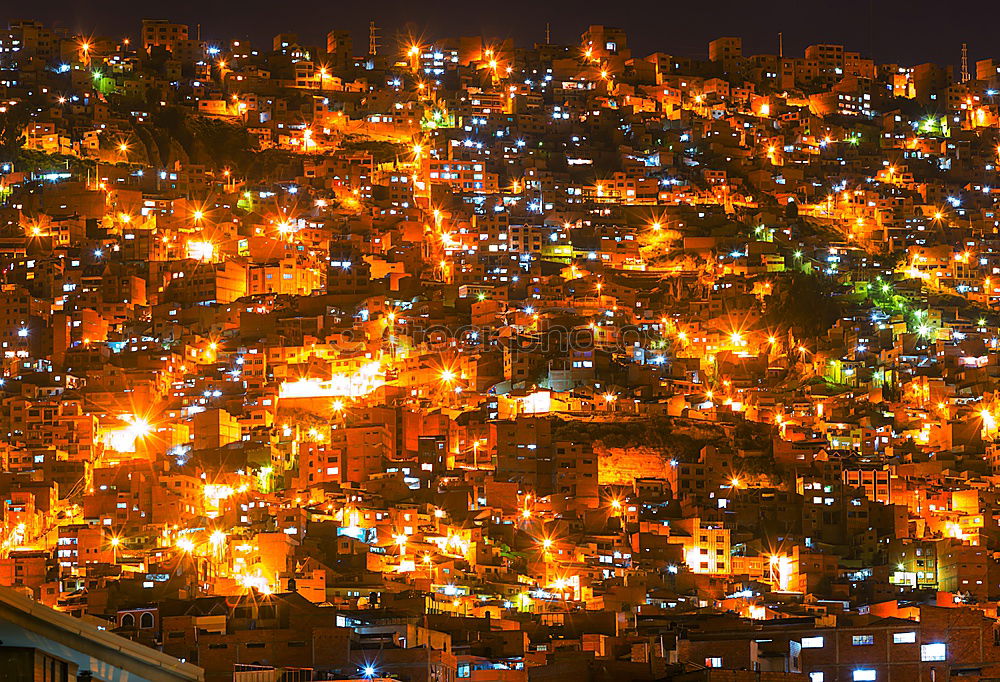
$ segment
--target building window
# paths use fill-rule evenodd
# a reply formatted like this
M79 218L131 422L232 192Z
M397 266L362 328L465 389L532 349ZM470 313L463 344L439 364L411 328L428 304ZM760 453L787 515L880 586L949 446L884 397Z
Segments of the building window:
M853 671L853 682L874 682L876 679L876 671L872 669L857 669Z
M709 657L705 659L705 666L711 668L722 668L722 657Z
M801 648L822 648L824 645L824 638L821 636L814 636L812 637L803 637L801 641Z
M896 644L911 643L915 643L916 637L916 633L912 631L908 632L903 632L893 633L893 643Z
M921 661L942 661L946 660L946 643L933 643L921 645Z
M870 635L856 635L852 636L852 646L859 646L874 645L874 636L869 634Z
M810 682L824 682L824 673L820 671L815 671L809 673Z

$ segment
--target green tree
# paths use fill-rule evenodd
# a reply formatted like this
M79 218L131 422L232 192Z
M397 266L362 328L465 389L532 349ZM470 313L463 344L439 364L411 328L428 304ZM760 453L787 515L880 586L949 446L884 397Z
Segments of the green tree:
M25 128L29 121L29 113L26 105L11 105L7 104L0 112L0 163L12 163L17 160L19 153L25 142Z

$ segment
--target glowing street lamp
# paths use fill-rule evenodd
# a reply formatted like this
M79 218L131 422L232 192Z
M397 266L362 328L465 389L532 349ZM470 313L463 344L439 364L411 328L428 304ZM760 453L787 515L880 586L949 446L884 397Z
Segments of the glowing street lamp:
M218 548L222 546L225 541L227 537L226 533L222 530L216 529L211 533L210 538L210 542L214 547Z

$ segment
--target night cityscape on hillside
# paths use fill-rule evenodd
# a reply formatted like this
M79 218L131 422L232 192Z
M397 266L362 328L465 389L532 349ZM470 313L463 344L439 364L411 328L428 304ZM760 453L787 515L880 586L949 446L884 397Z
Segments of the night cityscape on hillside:
M152 20L112 1L103 13L57 0L0 23L0 363L0 679L46 682L303 682L350 679L443 682L992 682L1000 678L1000 61L984 52L998 12L984 7L969 24L885 20L888 4L846 2L854 13L817 26L811 6L782 24L764 12L739 30L745 6L727 2L648 14L622 6L620 25L587 24L590 7L512 5L502 16L430 9L420 22L395 5L358 7L274 16L253 1L230 23L211 4L156 7ZM909 39L940 31L935 45Z

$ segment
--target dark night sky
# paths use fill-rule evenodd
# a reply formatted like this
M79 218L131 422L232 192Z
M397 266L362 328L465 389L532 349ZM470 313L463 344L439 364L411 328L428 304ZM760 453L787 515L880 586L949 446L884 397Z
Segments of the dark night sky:
M401 1L397 0L293 0L234 0L224 3L207 0L43 0L31 3L20 0L1 0L0 22L23 17L57 22L89 33L136 36L141 18L157 18L202 25L202 38L219 39L243 35L262 41L280 31L298 32L304 44L323 44L327 29L344 28L354 31L355 46L366 45L368 20L375 19L386 37L409 21L424 30L427 37L478 34L512 38L525 45L544 39L545 22L551 22L553 42L575 42L589 23L625 27L636 52L643 55L656 50L694 56L705 56L707 40L723 35L742 35L745 54L776 51L778 30L784 32L786 55L800 55L803 47L814 42L838 42L881 61L911 64L931 60L959 65L962 41L969 43L971 69L976 59L1000 55L995 36L1000 17L1000 2L985 0L950 2L939 0L841 0L837 3L784 0L688 0L682 3L666 1L524 0Z

